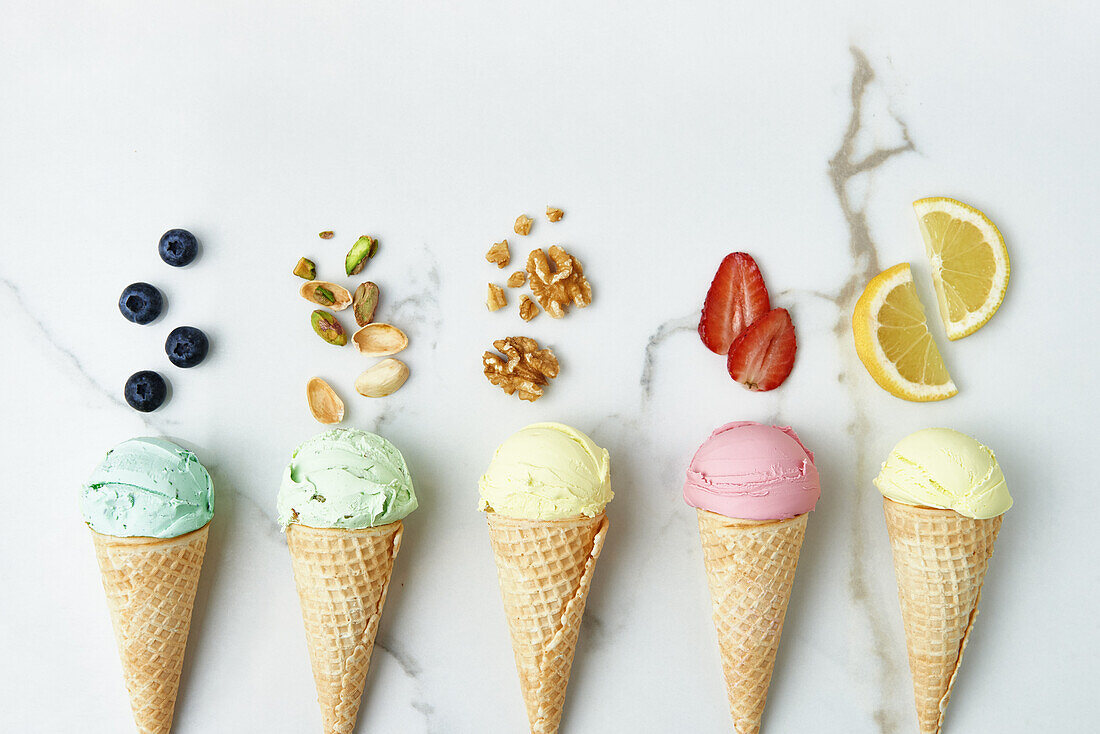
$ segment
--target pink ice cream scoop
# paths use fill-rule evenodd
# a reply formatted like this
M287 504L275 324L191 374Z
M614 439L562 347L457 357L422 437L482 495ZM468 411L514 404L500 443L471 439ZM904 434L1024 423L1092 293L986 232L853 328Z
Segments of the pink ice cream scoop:
M684 500L691 506L733 518L757 520L774 520L790 518L813 510L820 495L820 482L812 452L805 448L792 428L771 426L747 421L729 423L717 429L700 447L690 463L684 488Z

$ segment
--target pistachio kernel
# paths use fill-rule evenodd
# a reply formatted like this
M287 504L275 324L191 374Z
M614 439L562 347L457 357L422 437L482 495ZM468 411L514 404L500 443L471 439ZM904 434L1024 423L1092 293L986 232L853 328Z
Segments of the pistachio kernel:
M321 286L317 286L314 292L320 300L324 301L324 305L330 305L335 303L335 296L331 291Z
M292 272L297 276L307 280L314 280L316 276L316 267L312 260L302 257L298 262Z
M378 286L372 282L368 281L357 286L352 298L353 313L358 326L362 327L371 323L378 304L380 293Z
M375 254L377 249L377 240L369 236L364 235L358 239L349 251L345 259L345 268L347 276L351 276L360 273L365 265L367 260L371 259Z
M323 310L316 310L312 312L311 321L314 331L323 339L329 343L338 346L343 346L347 344L347 336L342 326L333 314Z
M319 232L319 237L326 240L334 238L334 232L329 230Z

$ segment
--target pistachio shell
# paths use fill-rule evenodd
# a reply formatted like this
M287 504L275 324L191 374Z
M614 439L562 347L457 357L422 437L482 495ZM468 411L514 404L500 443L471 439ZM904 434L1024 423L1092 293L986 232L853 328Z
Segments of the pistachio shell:
M367 397L383 397L391 394L400 388L405 382L410 374L408 368L401 360L389 358L382 361L360 374L355 383L356 391Z
M307 300L319 305L338 311L345 309L351 304L351 294L343 287L334 283L316 280L312 280L302 285L300 295Z
M314 377L307 382L306 392L308 405L313 416L321 424L332 424L342 422L344 415L344 403L330 385L320 378Z
M378 286L372 282L366 281L357 287L352 297L352 306L355 319L360 328L371 323L378 304L380 293Z
M352 339L360 352L369 356L377 357L395 354L403 350L408 344L408 336L398 328L386 323L371 323L356 331Z

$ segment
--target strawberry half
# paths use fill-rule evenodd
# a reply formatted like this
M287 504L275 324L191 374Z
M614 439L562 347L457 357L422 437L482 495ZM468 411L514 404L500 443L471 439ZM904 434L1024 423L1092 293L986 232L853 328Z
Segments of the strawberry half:
M723 260L709 288L702 311L698 332L705 346L717 354L726 355L735 339L756 320L770 310L770 299L759 268L751 256L746 253L738 252L727 255Z
M732 378L751 390L758 391L772 390L782 384L792 370L796 349L796 339L794 327L787 309L775 308L752 324L733 342L728 355L727 368Z

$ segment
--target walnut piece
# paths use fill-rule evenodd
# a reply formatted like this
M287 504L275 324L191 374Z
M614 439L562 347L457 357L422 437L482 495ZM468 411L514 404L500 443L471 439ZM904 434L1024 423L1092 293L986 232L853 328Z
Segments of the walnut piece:
M525 236L529 234L533 220L525 214L521 214L515 221L514 230L517 234Z
M519 310L521 318L528 323L539 314L539 308L533 300L528 295L524 294L521 299Z
M550 222L556 222L562 219L564 215L563 209L551 207L548 204L546 211L546 216Z
M540 305L553 318L561 318L565 315L567 306L571 304L579 308L583 308L590 304L592 299L592 289L584 275L583 268L580 262L557 245L549 247L549 257L540 249L533 250L528 258L526 267L532 292Z
M510 253L507 239L494 244L488 251L485 257L488 262L496 264L498 268L503 269L510 263Z
M521 400L534 401L543 396L543 387L559 374L559 363L550 348L540 349L537 341L528 337L517 336L494 341L493 346L500 352L505 355L506 359L490 351L486 351L483 356L484 374L492 384L500 387L509 395L518 393Z
M507 299L504 290L499 286L489 282L486 304L489 311L494 312L502 308L507 305Z
M527 275L524 270L518 270L510 275L506 283L508 287L513 288L520 287L526 283Z

